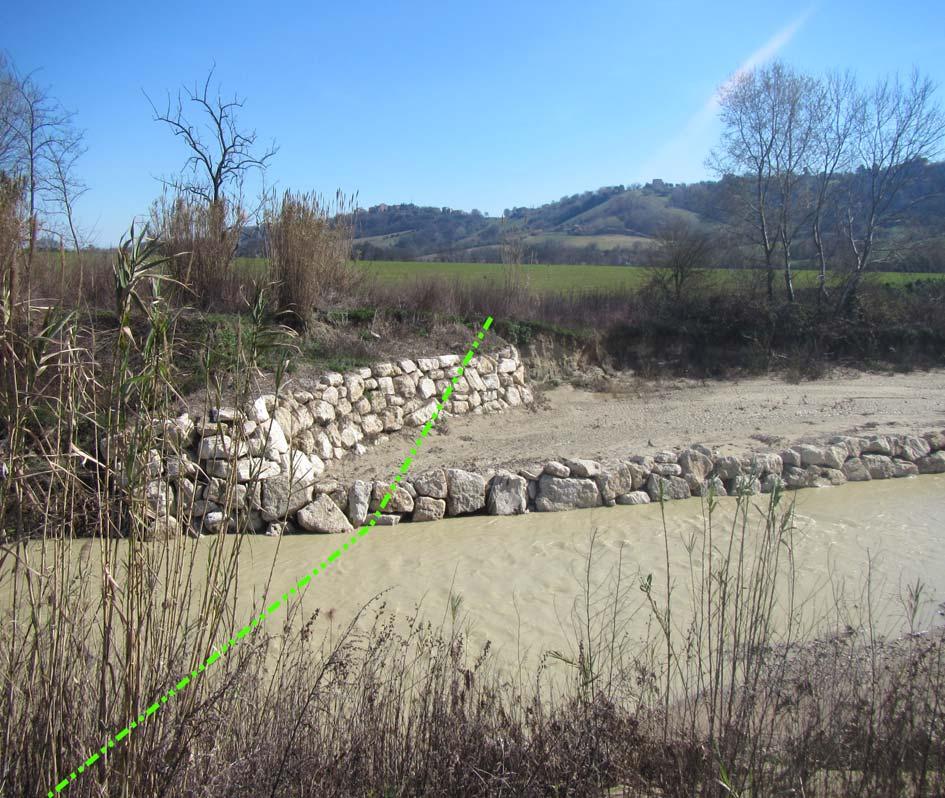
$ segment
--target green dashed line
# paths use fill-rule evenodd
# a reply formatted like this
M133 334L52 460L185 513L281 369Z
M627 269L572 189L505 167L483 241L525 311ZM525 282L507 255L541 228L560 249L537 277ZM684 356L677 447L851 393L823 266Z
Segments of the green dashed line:
M255 619L243 627L218 650L212 652L206 661L188 675L183 676L177 684L146 709L144 713L100 747L100 753L104 755L141 723L155 712L179 691L185 689L190 682L266 619L267 615L274 613L283 602L288 603L288 594L283 594L282 599L274 602ZM403 476L407 473L418 450L431 430L435 420L452 394L460 376L464 373L464 367L468 365L493 322L493 318L489 316L482 325L482 329L477 335L451 382L444 390L430 419L423 426L410 454L401 465L400 472L394 479L389 492L383 498L380 504L382 510L386 507ZM316 566L309 575L304 575L288 593L292 594L308 585L312 576L318 576L318 571L327 569L327 562L322 562L320 566ZM357 536L365 536L382 516L381 510L377 510L367 524L361 526L350 540L351 545L356 544ZM46 795L50 798L66 789L78 776L74 770L68 778L61 781ZM101 754L93 752L83 764L78 767L79 775L99 760ZM348 546L347 542L342 549L337 549L328 556L328 562L335 561Z

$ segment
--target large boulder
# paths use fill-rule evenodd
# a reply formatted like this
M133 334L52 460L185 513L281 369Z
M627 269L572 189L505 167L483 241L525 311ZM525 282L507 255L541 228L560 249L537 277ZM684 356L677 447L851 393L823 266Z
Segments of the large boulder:
M892 456L898 448L898 441L893 437L877 435L868 437L861 440L861 452L864 454L872 454L888 456Z
M445 500L423 496L419 496L415 501L412 519L415 522L425 522L441 520L445 516L446 508L446 504Z
M847 457L859 457L861 453L861 447L862 443L860 438L849 436L834 436L829 439L828 443L835 446L839 446L845 448L847 453Z
M848 481L842 470L828 467L825 467L820 470L820 477L823 479L828 481L831 486L840 486Z
M872 477L868 468L860 457L850 457L844 463L841 469L847 480L851 482L864 481L870 481Z
M734 478L731 482L729 494L735 496L740 496L755 495L761 492L761 483L757 476L749 474L743 474Z
M510 474L499 474L492 479L487 501L487 512L491 515L508 515L523 514L527 507L527 480L521 476Z
M742 464L738 457L730 456L721 456L716 459L713 471L713 474L726 481L733 479L742 473Z
M389 491L389 484L385 482L374 481L370 507L372 511L381 509L389 513L408 513L414 510L414 498L406 488L399 486L391 493L391 497L383 509L379 506Z
M752 473L760 478L769 475L780 475L783 469L783 463L782 459L778 454L770 453L759 453L751 456L750 466Z
M919 459L916 463L920 474L932 474L945 473L945 451L938 451Z
M849 453L845 446L836 445L818 446L807 444L800 444L792 448L800 457L802 467L821 466L837 469L841 468Z
M786 486L792 489L806 488L812 486L812 474L806 469L791 465L787 465L783 470L781 476Z
M680 465L674 462L672 463L660 463L658 462L653 465L652 473L666 477L682 476L682 469Z
M900 459L893 459L893 478L901 478L916 475L919 473L918 467L915 463Z
M299 526L306 531L333 534L339 534L353 531L352 525L343 513L327 494L319 494L312 503L306 505L297 512L296 519Z
M536 498L536 509L541 512L551 512L600 506L601 502L600 492L596 482L588 479L565 477L556 477L546 473L541 476L538 483L538 492Z
M570 476L582 478L592 478L598 476L601 472L601 466L599 462L585 459L578 459L562 458L562 462L570 471Z
M562 463L557 461L550 461L544 465L544 473L553 477L566 478L570 476L570 468Z
M903 436L899 442L899 457L910 462L914 462L931 453L931 447L929 441L924 438L913 436Z
M932 452L943 450L945 450L945 431L932 431L923 436L930 446Z
M889 456L877 454L863 454L861 458L872 479L885 479L892 478L895 471L892 460Z
M412 480L413 485L418 495L438 499L446 499L448 494L448 484L446 472L440 469L425 472L416 476Z
M646 489L652 501L659 501L661 496L665 500L685 499L691 496L690 488L687 482L681 477L676 476L664 477L652 472L648 480Z
M617 496L632 492L635 488L633 473L627 464L621 463L601 469L601 473L595 477L604 504L613 504L616 500Z
M360 526L364 524L368 514L372 489L372 483L367 481L359 480L355 480L350 486L348 490L348 516L352 524L356 526Z
M313 486L324 469L324 465L320 459L314 456L310 457L298 452L283 456L281 473L262 483L260 511L263 519L269 522L281 520L296 512L312 500Z
M144 540L153 541L162 541L180 537L182 533L181 527L178 521L174 516L165 514L159 516L148 523L143 530L143 534Z
M633 491L638 491L644 488L649 477L650 471L645 464L630 461L624 463L632 477L633 487Z
M447 506L449 516L456 516L476 512L485 506L485 492L486 484L484 478L480 475L460 469L448 469L447 474L448 489Z
M698 450L691 448L682 451L678 458L678 463L681 469L681 474L683 477L690 476L694 477L700 483L705 481L712 469L714 464L711 458Z

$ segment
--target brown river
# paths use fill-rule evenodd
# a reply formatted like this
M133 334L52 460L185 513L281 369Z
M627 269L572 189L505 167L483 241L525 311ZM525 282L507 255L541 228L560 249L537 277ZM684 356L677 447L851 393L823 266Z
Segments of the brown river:
M445 617L451 594L459 596L475 640L491 640L502 658L515 661L521 653L563 648L571 630L572 607L582 598L592 532L596 531L591 584L598 590L609 581L622 548L624 580L653 574L654 585L665 585L666 542L669 548L671 577L680 603L691 580L686 542L703 529L703 506L699 498L665 504L666 534L658 505L604 508L558 513L536 513L518 517L473 517L376 529L364 541L341 555L304 597L305 608L334 609L342 622L382 590L389 609L409 614L420 600L424 615L437 623ZM822 619L828 630L837 620L828 611L841 591L851 609L863 608L862 589L869 577L875 616L898 620L902 615L900 598L917 579L926 585L924 616L931 621L945 596L945 474L786 493L785 500L795 502L793 545L798 595L810 603L809 619ZM339 545L339 538L303 535L274 540L254 537L244 553L245 584L264 582L278 544L278 554L271 594L279 595ZM731 524L736 500L726 498L715 511L715 535ZM642 611L635 617L641 635L648 615ZM632 588L629 601L643 604L641 591ZM768 497L758 496L753 503L763 508Z
M665 596L666 546L677 608L685 605L685 593L692 580L686 543L703 530L703 505L699 498L665 504L666 536L658 505L604 508L513 517L469 517L433 523L380 527L339 557L324 574L313 580L302 599L304 610L334 610L334 624L342 624L381 591L389 609L408 615L420 601L423 615L437 624L446 617L451 595L462 597L462 611L475 642L491 640L502 662L512 663L547 649L564 649L572 637L572 609L582 596L591 537L596 532L591 583L596 591L608 582L620 555L629 606L641 606L629 629L642 635L648 621L638 580L651 574L660 601ZM803 596L821 633L836 630L839 621L828 613L840 593L854 612L863 608L862 589L869 575L875 618L885 618L893 633L898 630L891 619L902 619L901 595L918 580L925 584L923 615L926 624L941 622L940 604L945 598L945 474L806 490L785 494L786 502L796 502L792 540L798 596ZM276 559L269 598L280 596L343 542L343 536L292 535L280 539L253 537L242 539L241 601L247 620ZM714 514L716 544L733 519L735 499L723 499ZM752 529L757 530L762 512L752 511ZM210 540L182 544L209 548ZM752 502L763 508L768 497L758 496ZM761 533L747 535L749 549Z

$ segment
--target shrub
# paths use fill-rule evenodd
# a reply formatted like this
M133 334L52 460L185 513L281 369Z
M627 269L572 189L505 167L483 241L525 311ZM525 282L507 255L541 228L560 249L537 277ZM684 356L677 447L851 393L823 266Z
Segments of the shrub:
M304 326L314 310L329 310L349 295L361 280L360 271L350 263L354 226L354 200L338 191L332 203L314 193L294 193L286 190L279 202L271 201L265 215L265 221L271 278L276 284L276 298L279 310L293 317L297 324Z
M234 309L239 300L239 291L233 270L236 252L247 218L245 210L238 204L224 198L210 205L197 202L182 195L171 198L163 197L152 205L151 226L156 236L163 242L165 254L175 256L170 274L188 291L177 298L181 301L192 302L202 309L227 310Z

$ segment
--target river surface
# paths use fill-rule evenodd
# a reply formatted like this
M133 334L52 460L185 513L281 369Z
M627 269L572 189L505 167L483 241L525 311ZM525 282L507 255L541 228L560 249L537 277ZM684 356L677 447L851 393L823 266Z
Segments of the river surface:
M334 624L343 623L381 591L389 609L409 615L420 601L423 615L436 623L446 617L451 593L462 597L462 610L476 642L490 640L506 663L549 649L566 649L572 634L572 609L582 596L591 537L596 532L591 584L596 590L607 583L621 551L628 606L643 605L638 579L652 573L655 595L663 600L667 543L676 603L685 604L684 593L693 582L685 542L703 529L703 504L698 498L665 504L666 536L659 506L614 507L558 513L537 513L511 518L482 516L377 528L337 559L324 574L313 580L302 599L305 610L333 610ZM799 491L785 495L785 502L795 501L795 522L792 540L799 596L810 602L811 618L821 619L827 632L839 624L827 611L841 589L850 608L866 607L861 594L868 575L877 617L901 618L900 598L917 579L924 583L924 616L935 623L938 605L945 599L945 474ZM248 618L271 569L274 575L269 597L279 596L339 546L346 536L292 535L277 539L256 536L242 540L240 605ZM724 499L715 512L716 542L733 518L735 499ZM642 635L649 614L641 608L629 629ZM210 547L211 541L182 541L173 545ZM752 529L757 530L762 513L753 510ZM767 496L752 499L760 509L767 503ZM749 549L760 536L756 531L748 535Z
M516 660L520 653L563 648L571 635L572 608L582 597L592 532L596 534L591 582L597 589L608 583L622 547L624 581L653 573L654 585L665 585L666 544L668 540L672 578L679 601L692 581L685 542L703 529L703 505L698 498L665 504L667 539L658 505L604 508L557 513L535 513L517 517L471 517L377 529L337 560L314 584L304 599L306 608L334 609L342 621L382 590L389 609L410 614L419 600L428 618L438 622L446 616L450 594L459 595L475 639L490 639L503 656ZM785 502L795 501L793 544L799 596L812 603L808 618L827 618L837 591L842 590L850 609L864 608L862 589L869 576L874 609L889 618L901 617L900 596L919 579L926 585L926 617L935 617L937 605L945 598L945 474L786 493ZM277 564L271 593L280 594L339 545L338 537L286 536L280 541L254 537L243 558L248 582L264 582L278 544ZM735 499L726 499L715 511L716 541L733 519ZM640 611L636 624L642 635L648 613ZM640 590L631 589L628 601L642 603ZM751 529L757 530L761 513L755 511ZM753 503L764 508L768 497L758 496Z

